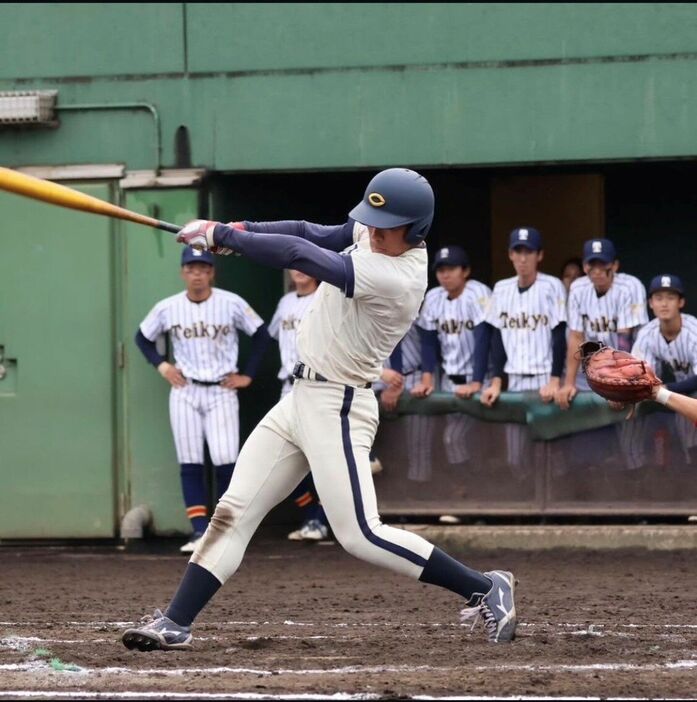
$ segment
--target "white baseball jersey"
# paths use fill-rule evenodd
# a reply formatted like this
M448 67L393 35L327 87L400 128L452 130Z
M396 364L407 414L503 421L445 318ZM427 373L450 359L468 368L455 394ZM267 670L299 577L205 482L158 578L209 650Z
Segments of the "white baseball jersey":
M668 366L674 377L674 381L681 381L697 373L697 318L691 315L682 313L682 327L677 337L669 343L662 335L660 329L660 321L656 318L643 327L638 333L637 338L632 349L632 353L645 361L653 368L659 376L666 371L661 366Z
M427 253L425 247L412 248L399 256L389 256L371 252L368 230L364 225L354 223L354 243L342 253L351 257L353 277L349 281L345 293L326 282L319 285L315 301L309 309L298 331L298 350L300 360L314 371L333 381L349 385L361 385L378 380L384 362L415 320L427 285Z
M472 376L474 369L474 357L475 343L473 329L485 320L488 306L492 293L489 287L477 280L468 280L462 293L456 298L450 299L447 291L439 286L428 291L417 324L423 329L438 332L443 368L446 375Z
M140 330L148 340L153 341L161 334L168 333L176 365L186 378L211 382L218 381L227 374L238 370L238 329L251 336L264 322L244 299L231 292L213 288L212 293L207 300L199 303L190 301L185 290L157 303L140 325Z
M606 294L598 295L589 277L585 276L577 279L571 285L568 303L568 323L571 330L583 333L586 340L599 341L616 348L618 344L618 329L629 329L646 324L648 320L645 290L640 282L635 278L626 274L617 274Z
M615 280L618 280L629 288L633 306L632 311L636 314L640 315L644 320L643 325L648 321L647 306L647 298L646 289L642 282L637 277L621 272L615 273Z
M508 375L541 375L551 373L552 363L552 330L559 324L566 321L565 298L565 288L558 278L538 272L535 282L521 293L516 276L499 281L495 286L485 321L501 330L502 339L507 358L504 370Z
M297 340L297 332L301 321L316 297L316 290L311 293L301 296L295 291L286 294L280 300L268 328L270 336L278 340L281 358L281 367L277 377L283 381L287 380L291 375L295 365L298 361Z

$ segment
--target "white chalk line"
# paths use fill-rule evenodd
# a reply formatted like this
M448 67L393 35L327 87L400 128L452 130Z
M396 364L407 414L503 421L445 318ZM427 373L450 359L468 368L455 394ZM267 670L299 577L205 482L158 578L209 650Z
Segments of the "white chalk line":
M298 622L290 620L282 621L224 621L217 623L201 623L199 627L204 628L212 626L284 626L338 628L442 628L462 628L462 624L455 622L341 622L337 623L315 622ZM639 624L635 623L625 624L603 623L559 623L545 622L541 623L519 622L517 627L554 628L581 628L589 626L608 629L621 628L637 629L646 628L697 629L697 624ZM90 628L108 627L117 628L127 628L139 623L135 621L98 621L94 622L74 621L59 622L55 621L47 622L26 620L22 622L10 621L0 621L0 626L26 627L31 626L66 626Z
M583 672L601 671L632 672L697 670L697 658L670 662L642 664L626 663L556 664L499 663L486 665L447 667L437 666L413 666L409 665L391 666L350 666L322 669L293 669L281 668L273 670L223 666L213 667L169 668L154 668L142 669L126 667L87 668L82 666L72 665L61 673L73 675L90 675L95 674L121 676L147 676L152 675L174 677L204 673L208 675L233 674L237 675L246 674L265 677L283 675L306 675L323 676L327 675L376 674L414 672L423 671L443 673L452 673L458 671L495 672ZM41 660L28 663L0 665L0 671L37 672L41 670L55 670L49 665Z

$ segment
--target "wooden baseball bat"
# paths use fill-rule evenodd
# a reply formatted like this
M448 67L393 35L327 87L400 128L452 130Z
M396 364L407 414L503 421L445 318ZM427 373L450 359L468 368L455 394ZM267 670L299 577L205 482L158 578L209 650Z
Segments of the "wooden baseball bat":
M170 223L131 211L57 183L32 176L8 168L0 167L0 189L4 190L59 206L117 218L149 226L173 233L178 233L182 227L178 225Z

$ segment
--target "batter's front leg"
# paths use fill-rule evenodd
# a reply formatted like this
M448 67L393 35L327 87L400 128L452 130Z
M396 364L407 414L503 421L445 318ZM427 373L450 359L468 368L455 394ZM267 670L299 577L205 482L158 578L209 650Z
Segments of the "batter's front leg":
M193 554L175 595L166 612L166 617L181 626L188 627L225 581L234 574L240 564L250 539L265 515L291 492L309 470L306 458L283 428L287 418L284 408L290 398L284 398L252 433L242 448L228 489L219 501L208 528Z
M218 503L208 528L193 554L190 562L199 565L209 571L222 583L232 576L239 566L250 539L267 513L289 495L309 471L307 459L297 446L268 427L260 425L252 433L243 447L227 490Z

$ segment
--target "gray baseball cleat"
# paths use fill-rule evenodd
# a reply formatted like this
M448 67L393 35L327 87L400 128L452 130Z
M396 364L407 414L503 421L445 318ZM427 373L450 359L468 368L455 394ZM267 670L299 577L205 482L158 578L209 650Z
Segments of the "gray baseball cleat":
M156 609L153 616L147 615L141 620L143 627L127 629L122 636L123 643L129 650L137 649L142 652L157 650L188 650L192 648L192 643L193 638L190 627L185 627L177 624L170 619L164 616L160 610Z
M464 624L468 619L475 617L472 628L478 623L479 619L483 619L489 640L495 643L512 641L515 637L517 621L514 597L515 586L517 582L511 572L497 570L483 573L492 580L492 587L478 605L461 610L461 620Z

